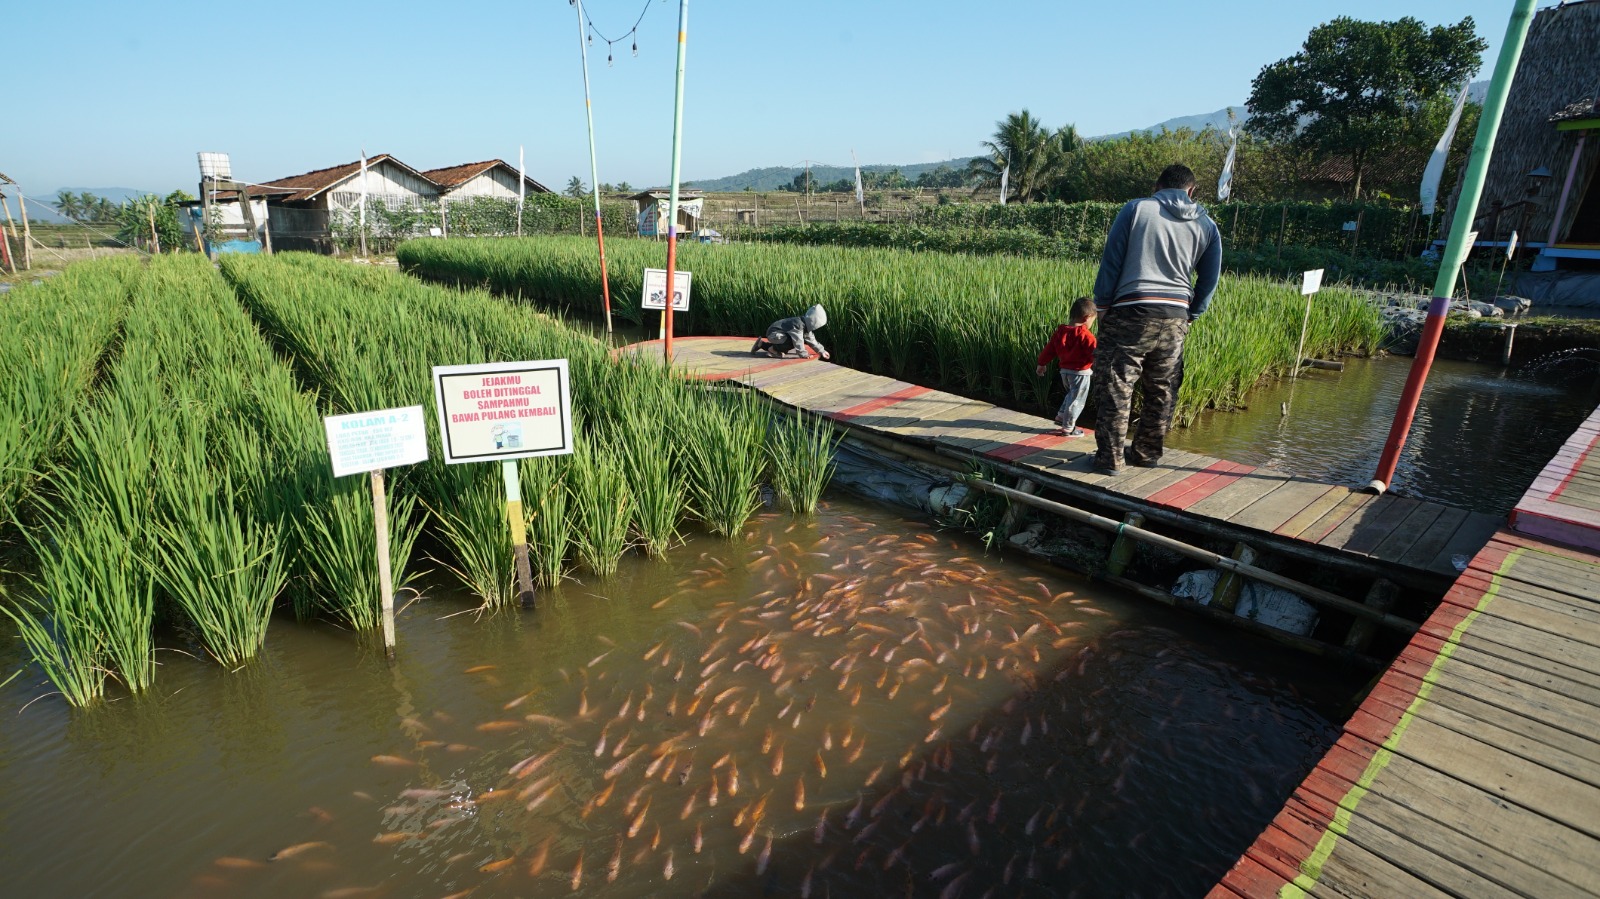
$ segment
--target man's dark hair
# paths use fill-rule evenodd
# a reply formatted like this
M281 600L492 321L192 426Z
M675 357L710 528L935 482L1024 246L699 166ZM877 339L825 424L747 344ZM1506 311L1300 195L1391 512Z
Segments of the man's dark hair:
M1186 189L1196 184L1195 176L1191 169L1181 164L1173 164L1163 170L1157 180L1157 189Z
M1096 313L1095 303L1092 297L1085 296L1077 299L1071 308L1070 316L1072 323L1083 322Z

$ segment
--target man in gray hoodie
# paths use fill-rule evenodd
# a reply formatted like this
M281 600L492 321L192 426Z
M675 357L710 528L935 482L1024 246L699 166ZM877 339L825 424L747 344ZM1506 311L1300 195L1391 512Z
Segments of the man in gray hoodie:
M811 307L802 315L781 319L770 325L764 337L757 338L751 352L757 355L765 353L774 357L778 357L791 353L803 358L808 357L805 347L810 347L823 360L829 359L830 355L816 337L815 331L826 325L827 317L823 306L819 304Z
M1125 461L1136 466L1154 466L1161 457L1182 376L1182 351L1189 324L1205 312L1219 279L1222 247L1218 228L1193 198L1195 176L1185 165L1171 165L1161 172L1152 197L1130 201L1120 210L1109 232L1093 293L1100 318L1091 392L1097 411L1095 470L1108 475L1121 472L1134 385L1142 387L1142 406L1138 426Z

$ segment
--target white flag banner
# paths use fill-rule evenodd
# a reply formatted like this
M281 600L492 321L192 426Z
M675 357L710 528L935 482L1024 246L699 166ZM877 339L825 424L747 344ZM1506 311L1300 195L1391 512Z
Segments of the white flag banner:
M1422 214L1432 216L1435 212L1438 191L1447 159L1470 87L1470 83L1463 86L1459 95L1445 130L1437 144L1424 170L1420 193L1420 201L1422 205Z
M367 193L367 158L363 147L361 152L360 163L358 221L360 229L364 232L366 221Z
M864 207L864 194L863 185L859 162L854 151L852 149L852 158L855 170L855 193L858 203Z
M1219 180L1217 188L1217 196L1219 201L1227 201L1231 196L1231 184L1237 148L1237 133L1231 128L1229 133L1230 144Z
M1506 254L1508 259L1514 258L1515 253L1519 242L1519 237L1518 232L1514 230L1511 234L1507 245Z
M999 205L1004 206L1006 203L1008 190L1009 174L1009 155L1008 153L1002 172L999 191L1000 192Z
M522 145L519 145L519 157L518 171L519 175L518 196L518 215L520 219L525 202L525 186L526 182L524 156L524 149Z

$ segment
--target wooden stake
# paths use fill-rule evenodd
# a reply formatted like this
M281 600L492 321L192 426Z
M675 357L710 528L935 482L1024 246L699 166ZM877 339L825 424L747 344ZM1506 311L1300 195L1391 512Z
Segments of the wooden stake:
M395 657L395 644L394 599L393 595L384 473L383 468L370 472L370 479L373 502L378 567L380 582L383 638L386 656L391 662Z
M0 209L3 209L6 221L10 229L10 239L15 240L17 236L17 232L16 227L11 215L8 202L3 195L0 195ZM8 244L7 261L11 274L16 274L17 268L16 261L10 250Z
M151 232L151 244L154 254L161 254L161 249L154 214L154 204L146 204L147 218Z
M23 233L22 250L23 269L31 270L32 266L31 235L31 228L26 212L25 197L19 189L18 193L19 205L19 214L22 220Z
M519 604L524 608L533 608L535 600L529 552L526 540L526 525L520 491L520 475L516 459L502 462L503 475L506 491L508 524L511 530Z

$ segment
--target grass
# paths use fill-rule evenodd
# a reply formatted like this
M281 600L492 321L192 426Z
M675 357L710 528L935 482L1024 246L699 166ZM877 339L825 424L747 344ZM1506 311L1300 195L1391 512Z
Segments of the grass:
M695 274L694 308L678 320L685 334L758 334L771 322L821 302L831 319L821 336L839 363L1022 408L1052 411L1061 396L1052 371L1042 378L1033 373L1033 359L1076 297L1090 293L1097 267L1084 262L831 247L686 244L680 248L679 267ZM1282 282L1258 277L1224 277L1210 311L1194 325L1176 418L1184 424L1205 408L1233 408L1256 383L1291 370L1304 304L1296 289ZM503 295L526 297L545 307L597 316L600 291L591 243L578 237L414 241L400 246L396 256L404 268L431 280L486 287ZM1384 334L1378 314L1360 295L1331 287L1317 295L1306 345L1307 355L1371 352ZM644 266L660 264L661 248L653 242L621 239L607 243L613 297L639 297ZM640 313L631 302L618 302L614 310L637 321Z

